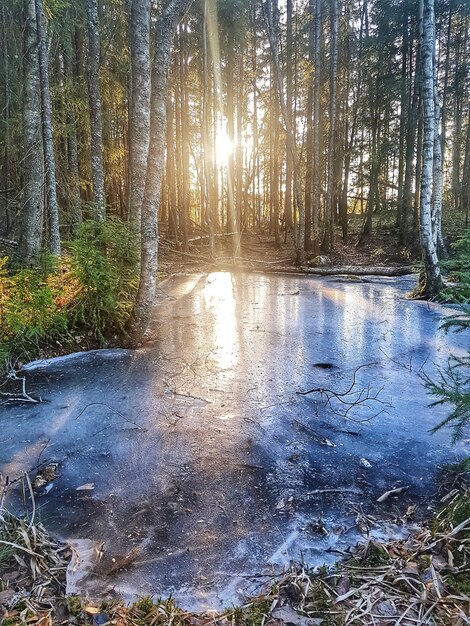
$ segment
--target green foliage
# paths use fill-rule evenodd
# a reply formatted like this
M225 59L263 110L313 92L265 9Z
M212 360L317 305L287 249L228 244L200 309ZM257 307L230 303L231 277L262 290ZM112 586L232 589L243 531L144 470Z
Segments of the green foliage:
M454 283L445 290L444 295L448 300L465 305L470 304L470 228L464 232L464 236L451 245L455 255L449 260L443 263L444 267L449 271L449 279Z
M57 353L58 347L75 348L73 337L83 333L92 338L94 343L103 346L112 332L121 332L132 310L137 284L137 267L138 261L136 240L129 226L111 219L105 223L87 222L82 225L78 237L70 244L70 256L57 261L54 257L44 256L36 268L9 270L7 257L0 260L0 369L16 367L20 363L31 360L44 353Z
M132 309L137 283L138 248L135 235L129 226L117 220L111 219L103 223L92 221L82 223L77 239L71 244L71 268L72 276L79 283L79 292L69 311L73 326L84 328L93 334L100 344L104 344L106 335L114 331L122 331Z
M466 427L470 420L470 357L458 357L452 356L449 360L448 364L445 370L439 373L439 377L437 381L433 380L426 376L424 377L425 384L430 394L437 398L430 406L449 405L452 407L450 414L435 427L430 432L435 432L446 426L451 426L453 430L452 439L454 443L463 437L465 432Z
M33 358L37 355L40 344L46 340L52 341L67 330L67 319L65 314L60 310L55 300L54 279L59 271L56 264L52 261L51 257L45 257L39 267L34 269L22 269L11 275L7 271L7 258L0 260L0 326L1 330L0 345L0 358L2 362L8 361L12 364L23 360Z
M437 399L430 406L450 405L452 412L431 431L435 432L446 426L451 426L453 430L452 439L454 443L463 437L470 420L470 355L465 356L453 356L449 359L446 369L440 370L438 380L434 380L424 375L424 382L430 394ZM458 333L470 327L470 311L468 307L470 300L470 230L466 230L462 238L455 242L452 247L455 251L455 256L444 264L450 270L450 277L455 281L453 285L447 288L445 295L446 299L462 304L462 313L450 316L444 320L442 327L447 331L451 329Z

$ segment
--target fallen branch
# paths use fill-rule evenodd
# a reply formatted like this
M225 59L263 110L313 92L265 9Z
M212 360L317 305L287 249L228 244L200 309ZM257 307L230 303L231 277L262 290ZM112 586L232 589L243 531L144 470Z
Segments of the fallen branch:
M326 276L335 275L378 276L392 277L399 276L408 275L416 273L416 268L412 266L392 267L373 266L373 267L354 266L310 267L303 267L299 268L304 272L310 274L324 275Z
M391 403L384 402L379 397L384 387L380 387L377 391L373 392L371 386L369 385L355 391L357 383L356 379L358 371L364 368L373 366L379 363L372 363L359 366L354 372L352 382L349 388L344 391L337 391L324 387L319 387L304 391L297 391L296 394L304 396L314 393L320 393L324 407L329 406L334 414L357 423L364 423L370 421L386 411L386 407L391 407ZM376 410L369 404L372 403L383 407L378 411L364 419L358 419L351 417L350 413L355 409L360 408L365 408L372 411ZM335 407L333 400L337 400L341 409Z

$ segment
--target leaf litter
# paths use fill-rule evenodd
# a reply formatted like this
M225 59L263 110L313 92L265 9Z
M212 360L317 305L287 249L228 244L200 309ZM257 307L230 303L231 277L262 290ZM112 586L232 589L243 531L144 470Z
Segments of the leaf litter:
M52 626L56 624L113 624L117 626L283 626L396 625L463 626L470 623L470 493L466 486L441 499L443 507L430 523L408 538L380 543L372 539L367 533L365 542L351 549L346 558L331 568L310 568L302 563L293 563L256 596L247 599L241 606L221 612L192 613L179 608L173 600L142 598L132 605L126 605L120 600L105 601L96 606L81 598L65 596L66 568L71 555L70 548L52 539L43 526L35 521L35 506L30 514L20 518L7 511L4 505L0 511L0 625L30 624L38 626ZM30 482L25 477L26 487L30 487L31 501L35 498Z

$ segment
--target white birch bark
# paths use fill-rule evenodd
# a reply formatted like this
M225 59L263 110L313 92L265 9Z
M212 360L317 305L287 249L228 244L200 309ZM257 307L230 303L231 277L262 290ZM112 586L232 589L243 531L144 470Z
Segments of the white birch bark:
M434 7L434 0L420 0L423 4L422 56L423 94L423 154L420 187L420 236L424 267L424 280L421 295L428 298L437 296L442 286L442 282L435 240L433 233L431 202L432 194L434 156L435 124L434 77L435 22Z

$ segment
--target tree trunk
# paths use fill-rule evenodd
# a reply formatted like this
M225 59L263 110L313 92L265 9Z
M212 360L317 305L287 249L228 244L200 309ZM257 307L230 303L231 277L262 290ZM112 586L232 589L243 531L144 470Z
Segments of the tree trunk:
M145 187L145 180L149 141L150 111L150 38L150 18L151 0L132 0L130 33L131 71L130 116L129 125L129 181L130 185L129 200L129 218L135 224L136 228L140 229L142 203Z
M313 189L312 204L312 251L314 255L318 255L319 251L319 227L320 205L321 179L321 162L320 139L321 109L321 34L322 4L322 0L316 0L315 11L315 39L314 62L314 79L313 114L313 176L312 185Z
M145 188L142 206L141 233L141 264L138 294L129 326L129 336L134 343L142 338L148 326L155 298L157 275L158 253L158 215L164 164L166 129L166 110L168 87L168 76L171 57L172 41L177 27L189 5L191 0L171 0L156 24L155 56L152 74L152 83L150 121L150 136Z
M67 107L67 124L68 128L67 139L67 153L70 181L70 232L73 236L77 234L78 228L82 220L78 151L77 128L77 123L74 105ZM68 31L64 52L64 69L68 92L75 95L75 89L73 71L73 44L71 31Z
M421 176L420 209L420 224L421 246L424 263L424 279L421 288L421 295L427 298L437 297L442 287L442 282L435 241L433 234L431 203L433 176L434 146L436 129L435 124L434 78L435 30L434 0L420 0L423 7L422 52L423 80L423 158Z
M21 217L21 225L18 246L18 257L21 263L30 265L37 261L41 252L42 234L42 191L43 169L41 129L40 83L37 44L37 26L34 0L26 0L25 7L24 49L23 56L24 61L23 120L23 135L24 157L25 164L23 180L23 207Z
M465 227L469 228L470 204L470 102L469 104L465 146L465 150L463 170L461 185L461 207L464 212L465 218Z
M4 141L3 164L3 176L2 180L4 193L4 209L5 221L4 236L9 237L11 228L10 199L11 174L10 169L11 150L10 141L10 73L8 43L6 33L7 32L6 21L5 3L2 2L0 9L1 32L2 42L3 87L3 123Z
M326 210L325 230L324 247L327 252L331 251L334 245L335 194L335 148L336 114L337 74L338 46L338 0L330 0L330 17L331 29L330 52L330 86L328 151L328 184Z
M94 207L93 212L95 220L101 221L105 220L105 200L103 156L102 152L103 142L100 85L99 75L100 63L100 41L98 11L98 0L86 0L89 49L88 64L88 84L89 102L91 141L91 174L93 191L92 195Z
M294 169L294 194L299 216L299 232L297 240L298 244L296 251L296 260L297 264L303 264L305 257L304 247L305 231L305 212L303 199L298 177L299 167L299 163L295 141L295 136L288 115L284 95L283 78L280 64L279 55L278 42L275 37L275 31L273 17L269 0L263 4L263 9L269 43L273 60L273 67L277 84L280 107L284 123L289 145L289 150L292 156Z
M286 10L287 12L286 21L286 106L291 126L294 127L293 119L293 0L287 0ZM293 169L292 156L286 144L286 159L285 200L284 204L286 233L293 230L292 185L292 179Z
M434 58L433 70L434 74L434 87L433 91L434 101L434 114L435 118L433 164L433 173L432 212L432 219L433 235L437 253L439 258L447 258L447 252L442 233L442 180L443 176L442 169L443 165L442 144L442 137L440 131L440 109L438 91L438 69L437 58Z
M309 0L308 7L308 17L309 21L308 30L308 52L309 70L307 76L307 98L305 114L306 120L306 135L305 198L305 236L303 244L306 252L310 252L312 248L312 216L313 196L314 174L314 141L313 136L314 132L313 125L314 74L315 60L315 12L316 0Z
M51 254L59 256L61 252L61 247L59 225L59 217L56 186L56 170L54 150L52 120L52 107L49 80L47 41L45 21L42 0L35 0L38 43L38 51L42 120L42 127L45 173L47 206L49 221L49 243Z

